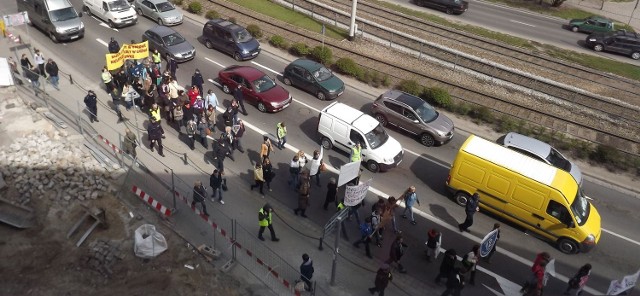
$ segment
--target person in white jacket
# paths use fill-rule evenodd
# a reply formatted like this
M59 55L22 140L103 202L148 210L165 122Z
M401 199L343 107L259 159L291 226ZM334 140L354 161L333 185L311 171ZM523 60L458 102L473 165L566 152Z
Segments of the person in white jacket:
M311 161L309 170L310 172L310 176L315 176L316 182L318 187L320 187L320 181L321 167L323 163L323 148L321 147L320 151L316 150L314 151L312 160Z

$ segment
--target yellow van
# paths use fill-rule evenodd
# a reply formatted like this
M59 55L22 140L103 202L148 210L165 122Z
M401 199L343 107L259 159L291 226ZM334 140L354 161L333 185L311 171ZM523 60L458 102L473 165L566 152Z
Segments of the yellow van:
M598 243L601 233L601 218L595 207L585 197L573 177L568 173L535 159L474 135L471 135L461 147L453 164L446 182L447 187L452 193L456 202L461 205L465 205L470 195L477 192L480 196L480 207L484 210L509 220L557 244L558 249L565 253L587 252Z

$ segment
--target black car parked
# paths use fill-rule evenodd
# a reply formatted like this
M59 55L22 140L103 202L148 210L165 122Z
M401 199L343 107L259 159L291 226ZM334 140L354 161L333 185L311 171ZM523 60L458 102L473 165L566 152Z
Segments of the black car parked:
M456 14L458 15L464 13L468 8L468 2L463 0L414 0L414 3L419 6L429 7L441 10L449 14Z
M637 33L624 31L623 29L618 31L605 33L594 33L588 36L585 41L586 42L586 46L598 52L604 51L623 54L628 56L635 60L640 59L640 35Z

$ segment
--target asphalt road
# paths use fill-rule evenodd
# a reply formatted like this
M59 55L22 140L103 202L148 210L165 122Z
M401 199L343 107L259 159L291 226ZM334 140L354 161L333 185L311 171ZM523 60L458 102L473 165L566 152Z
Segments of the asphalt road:
M502 237L499 246L502 250L495 256L493 265L484 265L491 273L479 273L477 280L500 292L499 286L493 275L501 276L513 282L519 283L528 276L528 260L532 260L539 251L549 251L557 260L556 269L561 275L570 276L584 263L590 262L594 267L589 286L600 292L606 292L610 280L635 272L640 264L638 253L640 237L638 233L640 200L605 186L600 186L586 178L585 189L602 216L602 227L617 234L603 232L599 245L590 254L564 255L542 240L532 237L509 225L503 226ZM484 214L477 214L471 234L459 234L454 224L464 219L463 209L454 204L445 193L443 184L448 172L448 165L453 159L457 150L468 134L459 130L452 142L442 147L426 148L413 139L390 129L390 134L399 141L407 151L401 166L387 173L375 174L365 171L361 180L373 178L373 186L384 193L396 195L409 185L415 185L422 203L417 209L421 212L417 226L411 226L407 220L400 219L400 226L406 234L411 245L421 248L426 236L427 227L437 226L445 231L443 247L456 247L460 253L467 250L491 229L495 219ZM104 62L106 43L112 35L122 43L132 40L140 41L143 31L155 25L152 21L142 18L137 25L116 31L100 24L101 22L86 16L82 19L87 27L84 39L71 43L53 44L40 32L30 29L31 38L44 45L46 53L72 66L96 87L101 85L99 74ZM284 111L274 114L262 114L253 107L248 107L249 116L243 118L248 124L274 134L276 122L287 121L288 137L290 144L309 153L319 147L315 131L318 111L329 103L320 101L311 95L287 86L296 101ZM192 73L198 68L206 79L215 79L221 67L237 64L231 57L206 48L196 40L200 35L202 25L187 19L183 25L173 27L196 47L197 53L195 60L179 65L178 80L183 84L188 83ZM264 52L254 60L238 63L258 67L273 77L286 66L286 60L268 52ZM365 111L378 94L365 93L347 85L346 93L338 100ZM411 275L419 277L423 273L431 277L436 267L424 265L420 252L410 252L406 261L407 269L419 271ZM250 161L243 155L240 161L226 163L233 172L239 172L238 177L250 182ZM334 151L326 152L325 161L337 168L347 160L348 155ZM261 141L261 133L249 132L244 138L244 148L257 150ZM285 171L293 151L282 151L274 156L275 167ZM311 211L311 222L321 227L331 215L316 208ZM280 188L273 192L280 201L295 206L294 198L286 198L286 188ZM551 279L547 291L563 291L566 284L557 279ZM232 98L209 82L204 89L213 89L221 101L227 101ZM475 286L466 290L478 295L492 295L483 286ZM228 215L244 215L247 211L228 212ZM376 197L373 193L368 198L369 206ZM72 3L81 8L80 0ZM254 226L252 221L248 221L248 227ZM247 212L253 215L253 208Z
M469 0L469 10L461 15L448 15L442 11L417 6L410 0L387 0L413 9L440 16L447 19L473 25L542 43L554 45L559 47L615 60L640 66L640 61L636 61L626 56L608 53L598 53L584 46L584 41L588 34L584 33L574 33L563 26L568 25L568 20L558 18L512 8L505 6L483 1Z

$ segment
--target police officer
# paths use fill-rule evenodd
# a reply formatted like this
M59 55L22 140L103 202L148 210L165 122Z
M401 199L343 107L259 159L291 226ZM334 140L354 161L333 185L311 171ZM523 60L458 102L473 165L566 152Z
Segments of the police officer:
M360 142L356 142L356 143L351 149L350 162L361 162L362 157L361 150L362 150Z
M263 241L265 240L262 235L266 227L268 227L270 231L272 241L276 242L280 240L276 236L275 232L272 225L272 215L273 209L268 202L261 208L258 213L259 222L260 230L259 228L258 238Z

